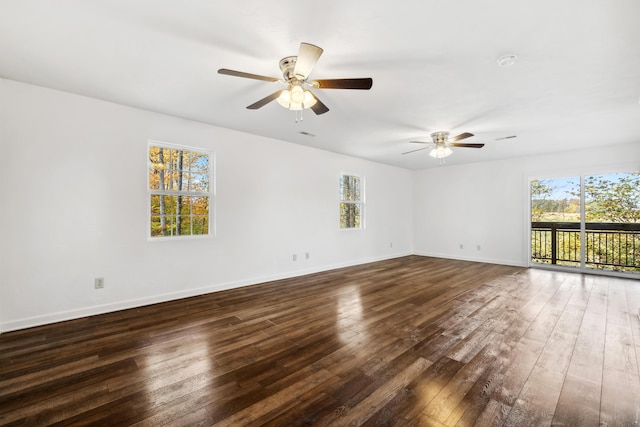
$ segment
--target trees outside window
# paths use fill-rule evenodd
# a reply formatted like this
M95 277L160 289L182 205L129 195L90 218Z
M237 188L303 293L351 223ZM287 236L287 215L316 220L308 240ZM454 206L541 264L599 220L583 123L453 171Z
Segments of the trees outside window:
M640 171L631 173L624 173L601 175L591 175L585 177L584 187L586 203L586 222L636 223L640 223ZM575 193L579 194L579 187Z
M587 175L580 177L532 180L530 184L531 206L531 261L535 263L556 264L590 269L640 273L640 172L630 172L599 175Z
M150 143L148 150L148 185L150 209L150 238L211 235L211 230L212 174L212 166L211 155L205 151L201 151L179 146Z
M363 194L364 193L361 176L346 174L342 173L340 176L340 229L358 229L362 228L362 220L364 199Z

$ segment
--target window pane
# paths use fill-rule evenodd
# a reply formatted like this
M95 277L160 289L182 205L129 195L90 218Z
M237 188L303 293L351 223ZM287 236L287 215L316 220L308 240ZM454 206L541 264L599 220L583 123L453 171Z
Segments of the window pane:
M149 170L149 189L166 189L167 176L165 172L169 164L166 160L169 156L169 150L158 147L150 147L149 152L149 159L150 163Z
M184 235L197 234L208 234L209 201L209 197L169 196L151 195L151 233L152 237L161 236ZM180 215L174 215L179 211Z
M341 200L346 201L360 201L360 181L359 177L355 176L347 175L342 175L342 178L340 182L340 196Z
M174 214L176 213L177 201L177 196L162 196L161 199L161 204L160 206L161 214Z
M176 216L172 215L151 215L151 236L156 237L171 236L176 235Z
M640 205L640 173L625 173L585 176L585 211L586 231L585 264L587 268L617 271L640 272Z
M209 197L191 197L192 213L199 215L209 215Z
M149 189L164 189L164 184L165 180L164 174L164 170L156 168L154 165L151 165L149 169Z
M152 215L151 218L151 235L152 237L156 237L163 236L164 223L162 221L163 217L162 217L158 215Z
M179 171L173 168L169 168L171 169L167 169L166 173L167 181L165 187L167 190L176 191L180 191L181 189L178 184L178 182L180 178Z
M181 235L190 235L191 233L191 219L189 215L181 215L177 217L177 219L178 223L176 229L180 236Z
M640 172L626 173L585 176L585 206L586 222L636 223L640 222Z
M193 152L195 153L191 153L192 157L190 165L190 169L192 172L196 172L208 174L209 168L209 156L204 153L197 153Z
M191 198L188 196L178 196L177 199L177 212L180 214L185 215L189 215L191 212Z
M158 195L151 195L151 204L150 202L151 208L151 215L155 215L163 213L160 208L160 196Z
M346 203L342 202L344 203L340 203L340 228L360 228L360 203Z
M183 163L182 170L199 173L207 173L209 169L209 165L208 154L189 151L184 151L183 159Z
M575 177L543 180L533 180L530 187L531 199L531 261L537 263L546 263L573 266L580 266L581 261L580 208L580 177Z
M193 197L189 194L199 193L203 194L209 193L211 176L209 154L175 148L149 146L149 161L148 174L150 193L150 220L151 228L150 233L151 237L168 236L184 236L209 233L209 196ZM151 194L155 189L157 194Z
M208 173L191 172L189 173L184 173L183 178L183 190L187 191L204 192L209 192L209 178Z
M560 221L563 222L580 222L580 177L572 177L566 178L539 180L533 180L531 183L531 215L532 221L537 222L541 221L546 222Z
M192 218L192 235L203 235L209 233L208 220L208 216L194 215Z

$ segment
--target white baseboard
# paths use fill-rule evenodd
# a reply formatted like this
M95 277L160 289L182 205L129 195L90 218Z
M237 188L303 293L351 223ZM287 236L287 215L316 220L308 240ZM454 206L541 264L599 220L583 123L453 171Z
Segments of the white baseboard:
M462 256L453 256L449 254L423 252L418 251L413 253L416 255L430 257L449 259L456 260L476 262L483 263L505 265L509 266L522 267L527 267L527 265L520 262L516 262L512 260L502 260L487 258L470 257Z
M23 329L96 315L180 299L236 288L311 274L358 265L411 255L411 253L397 253L390 256L370 258L306 269L292 271L282 274L251 278L246 280L215 284L203 287L133 299L111 303L91 306L70 310L6 321L0 324L0 333L8 332Z

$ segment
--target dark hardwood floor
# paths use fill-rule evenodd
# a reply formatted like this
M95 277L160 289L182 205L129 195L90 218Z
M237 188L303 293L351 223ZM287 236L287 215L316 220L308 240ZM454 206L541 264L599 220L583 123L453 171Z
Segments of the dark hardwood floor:
M397 425L424 426L513 425L631 426L640 424L640 322L636 315L640 302L640 281L411 256L34 328L0 335L0 425L138 425L142 426L247 425Z

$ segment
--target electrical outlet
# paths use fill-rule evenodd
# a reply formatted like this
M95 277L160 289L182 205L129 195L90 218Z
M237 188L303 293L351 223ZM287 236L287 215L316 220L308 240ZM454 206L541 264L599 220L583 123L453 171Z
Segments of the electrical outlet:
M295 261L293 262L297 261L297 254L293 254L292 257L292 261Z
M393 242L390 242L390 246L389 244L390 248L393 248Z
M305 259L308 259L306 260L310 259L310 254L311 253L307 252L305 254Z
M94 288L97 289L103 289L104 287L104 278L95 278L94 283Z
M477 245L477 250L480 251L481 249L481 245Z
M459 244L459 249L463 250L461 249L463 249L463 244Z

